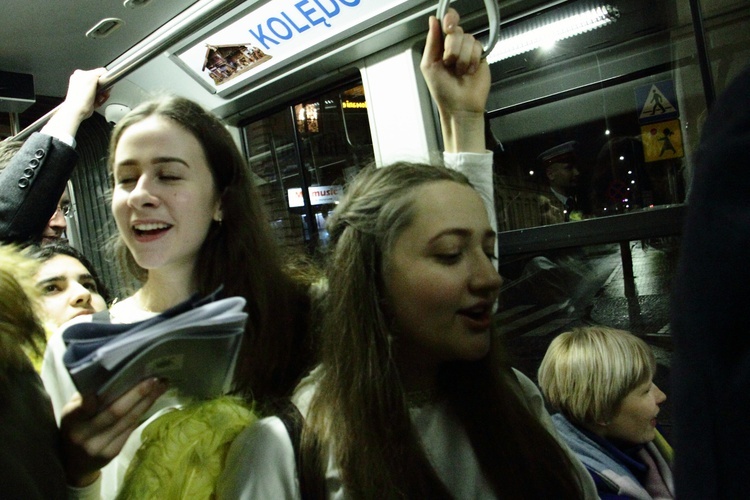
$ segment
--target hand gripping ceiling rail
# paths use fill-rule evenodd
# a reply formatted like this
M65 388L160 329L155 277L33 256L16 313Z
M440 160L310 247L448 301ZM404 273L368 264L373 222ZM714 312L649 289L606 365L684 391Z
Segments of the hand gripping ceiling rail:
M230 10L240 4L242 0L205 0L176 18L133 50L121 62L110 69L99 80L99 91L109 88L128 74L160 54L186 36L200 29L225 14ZM484 48L482 57L486 57L493 49L498 39L500 15L496 0L484 0L488 15L490 34L488 44ZM23 140L33 132L41 128L58 109L55 108L14 136L14 140ZM450 0L440 0L437 12L437 18L442 19L447 11Z
M499 7L497 1L498 0L484 0L484 2L487 13L489 25L489 39L487 45L483 47L482 58L486 58L493 49L499 39L500 17ZM451 0L440 0L438 6L436 16L440 23L447 12Z
M242 0L204 0L198 2L168 23L133 49L124 55L103 75L99 78L98 91L105 90L141 66L159 55L187 36L208 25L242 3ZM41 128L53 115L57 110L58 106L15 135L13 140L23 140L33 132Z

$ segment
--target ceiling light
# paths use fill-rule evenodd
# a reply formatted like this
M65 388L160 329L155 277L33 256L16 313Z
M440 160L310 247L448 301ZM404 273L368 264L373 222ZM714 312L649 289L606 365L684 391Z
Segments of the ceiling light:
M567 12L553 18L544 16L523 22L503 30L495 47L487 57L488 63L494 63L535 49L545 45L554 44L554 42L596 29L616 21L620 15L619 10L615 7L608 5L603 6L580 8L575 12Z
M146 4L150 3L151 0L124 0L123 5L124 7L128 8L133 9L145 6Z
M117 103L113 103L106 106L104 113L105 118L108 123L115 124L132 109L126 105Z
M100 21L86 33L86 37L96 39L101 38L105 38L118 29L124 24L123 20L116 18L105 18Z

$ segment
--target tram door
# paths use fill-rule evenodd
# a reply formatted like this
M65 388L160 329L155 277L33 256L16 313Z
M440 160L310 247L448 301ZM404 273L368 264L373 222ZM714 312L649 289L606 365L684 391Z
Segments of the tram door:
M249 163L259 190L262 194L271 225L279 241L286 247L307 252L312 255L327 244L328 235L325 229L325 220L342 194L345 183L363 167L373 162L374 155L363 86L359 82L342 86L294 104L242 127Z

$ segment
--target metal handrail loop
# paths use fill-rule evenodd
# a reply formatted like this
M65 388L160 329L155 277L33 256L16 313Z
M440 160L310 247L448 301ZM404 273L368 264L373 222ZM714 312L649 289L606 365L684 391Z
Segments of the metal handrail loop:
M495 46L499 38L500 18L500 12L497 0L484 0L484 2L487 13L489 25L489 39L487 45L483 46L482 58L486 58L491 52ZM441 23L447 11L451 0L439 0L436 16Z

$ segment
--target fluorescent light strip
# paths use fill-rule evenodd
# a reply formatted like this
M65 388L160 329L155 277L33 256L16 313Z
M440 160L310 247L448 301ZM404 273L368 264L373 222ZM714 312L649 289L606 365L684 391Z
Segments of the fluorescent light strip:
M614 22L620 17L618 9L609 5L605 5L586 10L559 20L513 35L512 33L505 38L501 35L500 40L487 58L488 63L494 63L535 49L554 42L596 29Z

